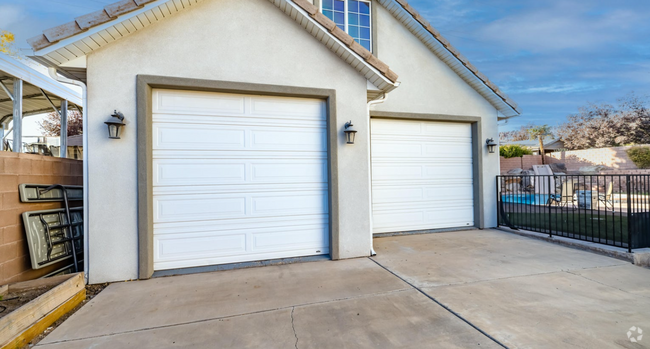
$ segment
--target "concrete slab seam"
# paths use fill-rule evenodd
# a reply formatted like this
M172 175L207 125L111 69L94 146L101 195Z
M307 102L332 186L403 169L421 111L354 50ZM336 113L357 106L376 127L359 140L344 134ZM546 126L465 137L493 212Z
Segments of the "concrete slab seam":
M409 285L414 289L437 304L462 321L469 325L476 330L491 340L495 343L503 348L508 349L508 347L472 323L437 300L433 297L429 295L419 288L413 284L412 284L392 271L373 259L369 258L371 260L379 266L385 270Z
M645 296L640 294L636 294L619 288L614 286L605 284L596 280L594 280L583 275L574 273L568 270L564 272L580 277L581 277L589 281L591 281L606 287L612 288L634 296L641 296L641 297L650 299L650 297ZM591 269L596 269L594 268L593 268Z
M92 336L80 338L56 341L45 343L35 347L44 347L50 345L72 342L96 338L108 337L113 336L133 333L154 330L194 324L218 320L232 319L234 318L252 315L262 314L275 311L286 310L290 308L303 307L337 302L379 296L389 295L412 290L412 287L384 292L381 292L341 298L323 301L297 304L295 305L269 309L239 314L197 320L165 325L156 326L127 331Z

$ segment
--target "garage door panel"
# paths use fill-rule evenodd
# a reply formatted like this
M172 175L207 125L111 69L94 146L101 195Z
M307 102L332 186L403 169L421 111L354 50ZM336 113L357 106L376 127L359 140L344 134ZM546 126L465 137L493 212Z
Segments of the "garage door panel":
M277 162L259 163L251 163L252 172L251 183L293 183L297 182L306 183L326 183L328 175L327 160L309 162L281 160Z
M252 241L252 251L258 252L269 251L279 251L286 250L288 247L295 250L301 250L311 248L328 248L322 243L329 238L328 226L317 225L315 226L304 226L287 229L280 231L270 231L266 232L258 231L251 233Z
M378 163L380 164L373 164L373 173L372 171L373 181L379 182L383 181L406 180L421 180L460 179L471 179L473 176L473 169L465 164L451 164L441 161L433 165L422 164L418 165L399 162L392 164Z
M292 130L286 130L276 127L251 127L215 124L205 125L158 123L153 126L153 150L187 150L208 151L212 149L229 150L248 150L319 152L326 152L326 131L321 128L302 128L292 127Z
M294 117L309 118L315 120L319 120L323 118L325 105L321 101L298 98L291 98L287 97L280 99L272 97L260 96L251 96L251 110L250 115L257 116L263 115L266 116L275 116L283 118Z
M329 241L327 139L325 104L322 100L185 91L154 90L153 138L153 174L154 270L322 254L329 254Z
M421 230L450 228L454 228L466 226L471 226L473 218L471 211L471 206L434 209L424 209L416 210L410 209L402 211L393 209L385 211L378 211L373 213L373 224L375 224L375 233L395 232Z
M167 113L179 115L196 113L200 114L219 115L243 115L245 112L245 96L233 94L205 92L169 90L157 90L154 95L153 109L153 113Z
M252 139L251 149L258 150L292 150L300 149L303 151L320 151L325 152L327 144L325 140L326 135L324 130L298 129L295 128L291 130L265 129L251 129Z
M193 196L159 196L154 199L154 223L162 222L181 221L185 222L189 221L232 218L242 218L246 216L247 212L247 204L248 198L244 195L237 196L201 195L195 195Z
M472 201L473 199L473 187L466 185L452 185L422 186L403 185L387 186L378 186L373 189L373 202L375 205L380 204L384 204L410 202L448 202L456 197Z
M177 234L162 234L154 237L154 253L160 269L167 269L171 266L176 267L187 267L198 261L202 264L213 264L226 262L234 257L244 261L248 261L267 258L277 258L313 255L317 250L321 253L329 253L329 246L325 243L329 238L328 225L308 225L306 226L247 229L226 232L220 231L206 231L191 233L185 232Z
M154 186L187 186L217 184L241 184L246 183L246 163L233 163L229 161L221 161L189 160L174 159L170 160L153 160Z
M317 160L286 159L282 160L248 159L157 159L153 160L154 186L181 186L211 185L266 184L271 185L283 183L327 183L327 163L325 159Z
M154 199L154 223L172 222L177 221L184 222L204 220L211 220L269 216L286 216L327 213L327 198L326 191L284 191L282 192L245 192L221 194L173 195L157 195Z
M245 130L241 129L211 126L204 126L200 128L191 125L157 124L153 126L153 149L169 149L173 150L182 149L196 149L196 150L213 148L228 149L244 149L246 145L246 134Z
M394 119L373 119L372 132L373 137L394 138L403 138L408 139L422 137L435 140L440 138L451 139L455 139L462 141L471 142L471 127L463 123L437 122L400 120Z
M471 128L470 124L380 119L372 119L372 172L373 228L375 233L398 231L433 229L473 225L473 170Z

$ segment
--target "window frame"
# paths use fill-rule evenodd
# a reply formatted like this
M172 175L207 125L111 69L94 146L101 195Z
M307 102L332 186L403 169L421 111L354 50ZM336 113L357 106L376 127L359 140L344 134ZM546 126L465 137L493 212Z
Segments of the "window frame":
M372 0L355 0L359 2L367 3L369 7L369 15L368 13L369 18L370 38L369 37L370 45L370 52L373 52L374 47L373 22L373 5ZM344 4L344 23L345 31L349 36L349 0L343 0ZM322 15L323 13L323 0L319 1L319 10Z

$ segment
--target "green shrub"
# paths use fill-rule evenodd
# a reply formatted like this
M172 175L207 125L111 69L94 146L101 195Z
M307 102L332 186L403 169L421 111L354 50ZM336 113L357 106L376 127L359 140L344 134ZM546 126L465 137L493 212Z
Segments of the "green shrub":
M650 168L650 147L633 147L629 149L628 148L627 153L630 158L635 164L638 168L643 169Z
M522 157L524 155L531 155L534 153L529 148L516 144L512 144L508 145L503 145L499 147L500 156L503 156L505 158Z

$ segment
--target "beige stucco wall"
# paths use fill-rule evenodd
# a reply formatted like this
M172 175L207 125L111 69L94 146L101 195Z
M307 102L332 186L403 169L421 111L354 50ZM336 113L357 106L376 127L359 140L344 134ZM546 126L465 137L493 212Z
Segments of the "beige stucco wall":
M370 216L367 147L364 138L370 134L366 126L366 80L358 73L267 0L209 0L114 43L88 56L89 178L89 281L93 283L137 278L138 239L137 222L136 91L136 75L143 74L332 89L336 89L338 122L341 137L338 146L340 213L340 258L347 258L370 255ZM108 140L104 122L115 108L122 111L128 123L120 140ZM344 145L342 130L347 120L352 120L358 128L357 145Z
M484 143L486 138L498 139L497 110L432 52L400 22L378 3L373 1L376 10L375 27L377 31L376 53L379 59L387 63L399 76L400 86L388 95L387 101L372 107L372 110L390 112L436 114L482 117L482 137L480 142ZM486 227L496 227L495 184L495 176L499 174L499 154L488 154L486 147L482 147L483 155L483 203Z

